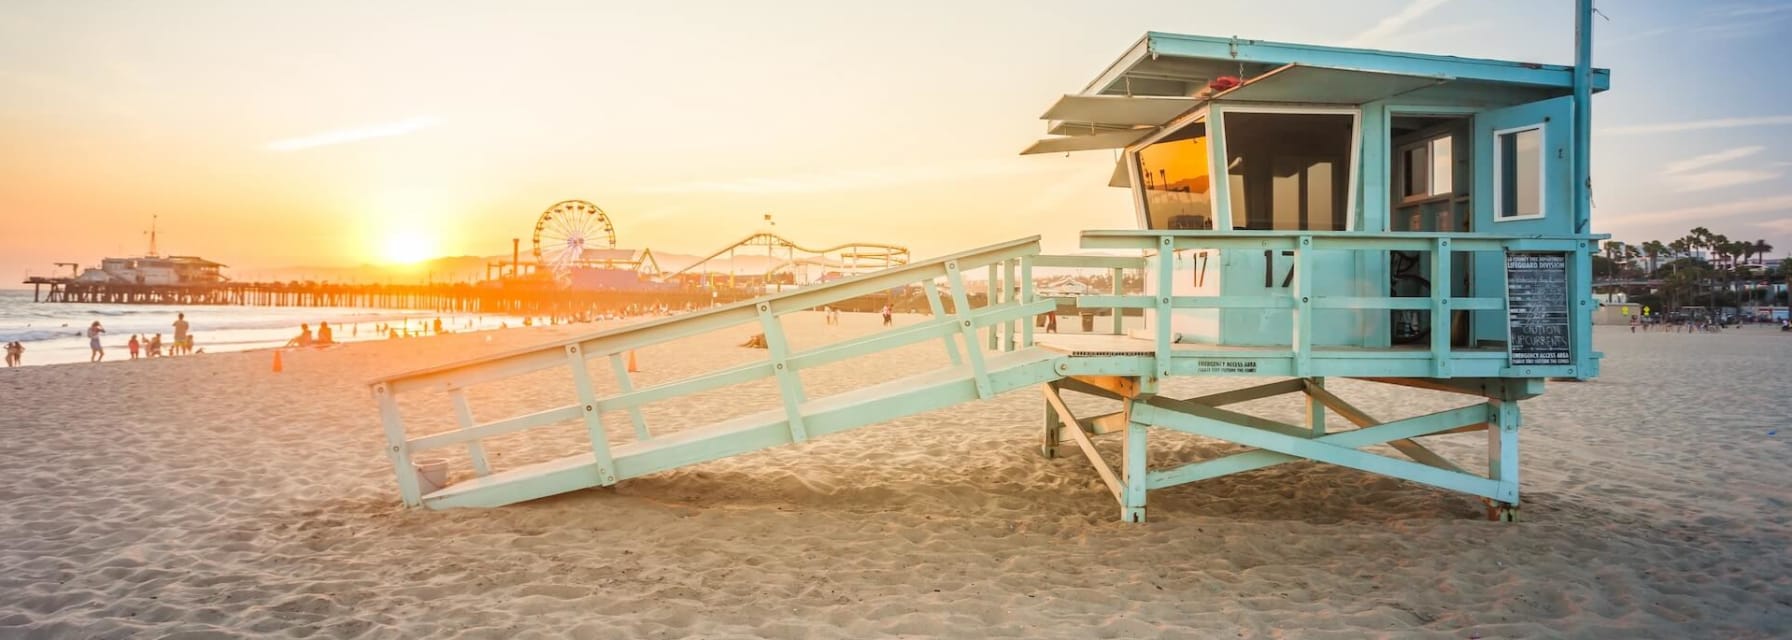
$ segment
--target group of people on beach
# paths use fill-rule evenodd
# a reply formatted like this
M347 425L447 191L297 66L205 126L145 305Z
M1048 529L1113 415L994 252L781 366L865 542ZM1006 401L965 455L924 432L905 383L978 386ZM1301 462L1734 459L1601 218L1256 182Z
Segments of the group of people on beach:
M316 345L330 345L335 343L333 331L327 322L320 322L315 337L308 323L301 323L301 333L287 342L285 346L290 347L308 347Z
M7 367L15 367L20 366L22 359L22 355L25 350L24 345L18 341L12 341L5 344L5 363Z
M145 340L140 334L133 334L126 345L131 360L135 360L145 354L150 358L198 353L204 351L195 349L193 336L189 331L190 325L183 313L177 313L177 319L173 324L174 338L166 354L163 353L162 334L158 333ZM103 361L105 352L100 336L108 332L99 321L94 321L84 333L90 342L90 363Z

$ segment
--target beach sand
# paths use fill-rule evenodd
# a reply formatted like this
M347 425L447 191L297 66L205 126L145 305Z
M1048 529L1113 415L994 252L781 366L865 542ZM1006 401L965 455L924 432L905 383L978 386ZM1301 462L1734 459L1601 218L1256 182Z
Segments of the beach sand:
M1146 524L1124 524L1096 474L1074 449L1056 460L1037 454L1040 394L1028 391L771 450L495 510L414 511L401 507L367 380L385 374L591 331L562 325L285 352L283 374L270 372L270 351L0 371L0 637L865 638L879 637L1224 638L1760 638L1792 636L1792 392L1792 336L1761 328L1710 335L1636 334L1600 326L1604 376L1590 383L1550 383L1547 395L1523 403L1523 523L1486 522L1477 499L1333 467L1302 462L1151 493ZM639 352L641 383L669 380L766 354L736 346L755 331L746 327ZM935 342L803 373L814 396L943 365L945 351ZM469 391L475 414L486 420L571 400L568 376L543 372ZM777 405L762 383L728 388L692 403L648 407L655 434ZM1455 396L1335 379L1329 387L1385 420L1467 403ZM568 425L486 443L499 469L582 451L582 428ZM875 315L844 313L842 326L824 326L819 313L789 317L799 347L878 330ZM1153 466L1230 451L1219 444L1154 431ZM445 399L401 398L415 435L450 426ZM1480 467L1484 435L1447 436L1439 449L1465 465ZM1243 386L1245 379L1180 379L1167 386L1173 396ZM1241 406L1267 417L1298 421L1300 402L1290 398ZM459 450L445 450L457 478L471 472ZM628 419L606 416L613 438L628 438ZM599 387L609 388L608 365L597 363Z

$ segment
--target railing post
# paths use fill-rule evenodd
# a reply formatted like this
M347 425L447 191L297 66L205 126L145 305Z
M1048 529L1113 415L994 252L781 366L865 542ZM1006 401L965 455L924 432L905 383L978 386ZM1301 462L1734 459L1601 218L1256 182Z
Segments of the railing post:
M1020 265L1021 304L1028 304L1036 301L1032 271L1032 256L1019 257ZM1026 317L1021 324L1022 334L1021 341L1022 347L1031 347L1034 343L1034 337L1035 317Z
M609 358L613 373L616 378L620 395L633 392L632 380L622 352L610 354ZM645 441L652 438L639 405L629 406L628 411L637 441Z
M1437 237L1433 239L1430 270L1431 290L1431 324L1430 347L1432 358L1432 373L1434 378L1446 378L1451 376L1449 363L1452 333L1451 311L1448 305L1453 290L1449 238Z
M581 414L587 430L595 460L599 486L613 485L617 480L607 437L603 424L597 394L579 344L569 344L564 347L572 373L572 377L581 403Z
M1016 260L1003 260L1003 288L1004 300L1006 304L1013 304L1017 302L1016 279ZM1010 319L1002 324L1003 333L1002 350L1006 352L1014 351L1016 347L1016 331L1017 319Z
M418 483L417 472L410 459L408 447L395 397L387 384L381 383L373 387L388 444L387 453L393 464L397 481L404 504L413 507L421 505L421 495Z
M928 299L931 311L936 319L944 319L947 315L944 310L943 304L939 297L938 287L933 277L923 281L924 292ZM950 363L955 366L962 364L962 358L957 347L956 340L953 336L947 335L944 340Z
M772 313L770 303L762 302L756 306L776 379L778 383L793 442L800 443L808 440L800 409L804 396L800 378L789 365L790 350L780 320Z
M1112 268L1111 295L1118 297L1123 294L1123 279L1124 269L1119 267ZM1123 308L1115 307L1111 310L1113 323L1113 335L1124 335Z
M1294 375L1298 377L1310 376L1314 320L1314 311L1312 307L1313 283L1312 236L1303 236L1298 237L1298 245L1295 252L1295 272L1291 292L1293 299L1293 327L1294 333L1292 342Z
M989 380L982 352L979 347L977 334L972 317L961 271L956 260L945 262L949 287L954 298L955 314L960 325L960 331L966 344L966 356L970 363L979 398L986 399L994 396L993 388Z
M1570 332L1570 346L1574 354L1574 367L1571 376L1584 379L1592 374L1592 315L1594 303L1590 298L1592 281L1590 253L1586 240L1577 240L1578 249L1569 257L1571 279L1570 316L1573 320Z
M457 387L449 391L457 421L461 430L469 429L476 425L463 389ZM484 449L478 440L468 442L469 455L473 466L477 475L482 477L490 474L490 470Z
M997 264L991 263L988 268L987 306L994 307L1002 302L1000 271ZM988 350L995 351L1000 348L999 338L1000 326L992 324L989 328L988 343Z
M1172 349L1172 338L1171 325L1173 313L1172 300L1175 260L1173 238L1167 235L1159 236L1156 270L1156 336L1154 378L1166 378L1170 376ZM1155 383L1149 386L1155 390Z

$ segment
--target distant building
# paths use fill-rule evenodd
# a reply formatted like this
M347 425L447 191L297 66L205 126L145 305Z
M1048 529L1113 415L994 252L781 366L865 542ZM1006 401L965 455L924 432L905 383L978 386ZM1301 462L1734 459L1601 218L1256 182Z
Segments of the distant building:
M146 256L131 258L104 258L98 268L89 268L76 278L77 282L152 285L185 285L216 284L227 280L219 270L226 265L191 256L172 256L158 257Z

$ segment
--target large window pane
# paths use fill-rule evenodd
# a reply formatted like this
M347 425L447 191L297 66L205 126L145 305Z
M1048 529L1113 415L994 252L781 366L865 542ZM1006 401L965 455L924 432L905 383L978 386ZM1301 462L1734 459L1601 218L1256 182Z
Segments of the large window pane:
M1499 134L1496 147L1499 153L1498 166L1500 171L1498 188L1500 199L1498 212L1501 218L1533 216L1542 215L1542 132L1540 127Z
M1224 116L1226 159L1232 185L1230 192L1234 228L1260 230L1341 230L1347 228L1348 167L1354 132L1354 116L1344 114L1241 113L1228 111Z
M1152 229L1211 229L1211 191L1206 123L1195 123L1138 152L1139 169L1144 192L1148 227Z

